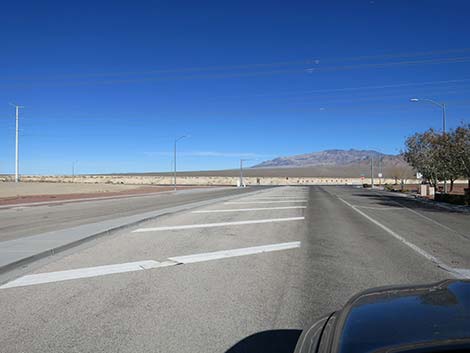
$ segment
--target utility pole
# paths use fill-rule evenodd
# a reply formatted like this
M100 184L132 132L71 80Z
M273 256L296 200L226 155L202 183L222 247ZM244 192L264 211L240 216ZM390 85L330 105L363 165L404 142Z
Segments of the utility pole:
M379 180L379 186L381 186L381 184L383 176L383 166L382 168L383 157L380 157L379 160L379 168L378 166L379 174L378 176Z
M244 183L243 168L243 162L245 161L249 161L249 159L240 159L240 187L244 187Z
M174 190L175 192L177 188L176 187L176 170L177 166L176 159L176 146L177 140L175 140L174 143L174 173L173 177L174 183Z
M370 165L371 171L371 187L373 190L374 186L374 178L373 163L373 158L371 155L371 161Z
M23 106L21 106L10 103L10 105L14 106L16 111L16 116L15 141L15 182L18 183L19 181L19 108L23 108Z
M74 161L72 164L72 176L74 179L75 175L75 166L77 162L78 164L78 161Z
M174 173L173 177L174 185L174 191L176 191L176 173L177 167L176 156L176 152L177 142L182 139L187 137L185 134L184 136L180 136L180 137L174 140Z

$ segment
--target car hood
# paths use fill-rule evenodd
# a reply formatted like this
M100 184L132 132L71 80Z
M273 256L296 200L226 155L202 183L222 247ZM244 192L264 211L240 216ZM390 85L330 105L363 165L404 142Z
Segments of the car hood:
M462 280L449 280L429 285L407 286L394 286L371 289L360 293L350 299L343 309L329 316L328 320L322 319L325 324L320 332L316 322L317 341L311 340L299 352L376 352L386 349L390 351L409 351L413 348L443 344L464 343L470 339L470 281ZM301 336L299 343L306 338L306 334Z

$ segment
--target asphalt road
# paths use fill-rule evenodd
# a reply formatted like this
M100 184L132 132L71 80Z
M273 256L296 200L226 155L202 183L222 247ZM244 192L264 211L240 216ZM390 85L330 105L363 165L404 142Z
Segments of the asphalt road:
M0 242L43 233L116 218L177 206L185 204L253 191L253 188L240 189L234 188L217 188L215 189L199 189L178 191L174 193L167 193L111 198L106 200L88 201L81 200L73 202L53 203L42 205L25 207L18 205L7 208L0 208Z
M338 308L355 292L374 286L393 284L427 283L447 278L470 276L470 216L437 210L398 196L348 187L287 187L269 189L261 193L244 196L236 201L217 204L160 218L91 242L70 252L65 256L52 257L40 266L26 268L21 278L0 287L2 329L0 333L0 351L5 352L250 352L281 351L293 344L301 329L317 318Z

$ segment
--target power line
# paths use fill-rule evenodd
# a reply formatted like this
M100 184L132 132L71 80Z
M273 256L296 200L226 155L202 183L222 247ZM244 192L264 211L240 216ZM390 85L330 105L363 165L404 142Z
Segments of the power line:
M298 65L315 64L325 61L328 62L353 61L400 58L401 57L413 57L459 53L469 52L470 48L459 48L457 49L426 51L395 53L376 55L365 55L349 57L324 58L318 57L309 59L286 61L278 61L266 63L258 63L234 65L194 67L187 67L171 69L160 69L141 71L131 71L109 72L82 74L72 74L41 77L24 77L4 78L2 80L14 81L35 80L48 81L53 80L72 79L77 78L81 79L85 78L123 76L142 75L177 73L199 72L206 71L219 71L247 69L265 67L274 67Z
M76 82L67 82L57 83L53 81L43 80L49 82L48 86L56 87L57 86L78 86L98 84L110 85L115 84L159 81L176 80L211 79L226 78L249 77L284 74L302 74L307 72L311 74L319 72L329 72L359 69L384 68L388 67L407 66L429 64L448 64L470 62L470 57L455 57L453 58L425 59L420 60L379 63L372 63L351 65L331 66L307 68L289 69L265 71L244 72L232 73L228 73L181 76L133 78L126 79L100 80ZM10 87L15 87L30 86L25 84L21 84L7 85ZM39 81L31 81L30 84L35 82ZM81 76L77 78L82 78L85 76Z

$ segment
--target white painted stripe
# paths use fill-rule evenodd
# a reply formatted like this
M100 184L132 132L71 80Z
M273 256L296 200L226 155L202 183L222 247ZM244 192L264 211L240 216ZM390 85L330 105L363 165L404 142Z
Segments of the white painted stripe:
M266 198L264 197L260 198L256 198L252 197L254 198L246 198L242 199L244 200L243 202L248 201L284 201L289 202L287 201L292 201L305 200L301 198ZM242 201L236 201L238 202L242 202Z
M94 277L112 274L139 271L152 268L168 266L168 263L161 263L151 260L142 261L118 264L93 267L84 268L72 270L53 272L29 275L19 278L0 287L0 289L23 286L70 280L74 279Z
M180 264L187 264L205 261L241 256L298 248L302 245L300 241L293 242L272 244L247 248L242 248L190 255L173 257L163 262L159 262L151 260L126 263L84 268L71 270L36 274L24 276L5 284L0 287L2 289L18 287L41 284L101 276L120 273L132 272L172 266Z
M366 209L379 210L405 210L404 208L400 207L388 207L380 206L382 207L366 206L361 206L357 205L354 207Z
M135 232L150 232L155 231L178 230L183 229L204 228L217 227L239 225L256 224L276 222L282 222L303 220L305 217L290 217L288 218L277 218L271 219L251 220L245 221L225 222L219 223L197 224L188 225L170 226L159 227L147 228L142 228L132 231Z
M410 242L389 228L373 218L368 215L353 205L341 198L342 197L337 196L339 200L340 200L347 205L367 219L391 235L404 244L412 249L417 253L427 259L431 261L443 269L451 273L456 277L461 277L461 274L456 270L447 265L436 257L430 254L416 245Z
M270 207L252 208L232 209L226 209L206 210L192 211L192 213L197 213L195 214L204 213L210 213L231 212L241 212L256 211L271 210L275 210L296 209L304 209L307 207L305 206L284 206L282 207Z
M273 194L261 193L255 195L258 197L270 197L279 198L290 197L307 196L308 194L308 192L302 192L300 193L295 193L277 194ZM248 194L247 196L252 196Z
M462 278L470 279L470 269L453 269L462 276Z
M169 258L169 260L184 264L194 263L206 261L216 260L226 258L242 256L282 250L297 248L300 248L301 242L297 241L295 242L281 243L261 246L257 246L253 247L219 251L215 252L203 253L192 255L173 257Z
M303 203L308 201L306 200L302 200L296 199L298 200L281 200L261 201L238 201L226 202L223 204L255 204L260 203L258 204L265 203L269 203L267 204L276 203L298 203L302 202Z

